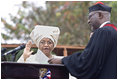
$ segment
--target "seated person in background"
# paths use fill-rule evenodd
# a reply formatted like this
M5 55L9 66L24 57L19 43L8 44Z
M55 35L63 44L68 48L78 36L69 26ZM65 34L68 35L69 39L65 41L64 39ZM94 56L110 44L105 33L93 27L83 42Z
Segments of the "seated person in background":
M32 42L30 41L28 41L24 50L24 53L23 54L17 62L23 62L34 63L45 64L49 64L48 62L49 58L55 57L51 54L51 53L54 48L56 47L58 39L60 32L59 28L57 27L43 26L37 25L31 33L30 36L31 38L34 42L38 48L37 53L33 55L30 55L34 52L32 51L30 51L31 45L32 47Z

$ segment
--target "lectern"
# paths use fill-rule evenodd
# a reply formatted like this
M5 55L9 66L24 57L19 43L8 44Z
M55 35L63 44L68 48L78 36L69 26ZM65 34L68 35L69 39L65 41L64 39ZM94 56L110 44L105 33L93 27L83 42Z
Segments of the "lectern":
M40 64L28 63L24 63L10 62L1 62L1 78L4 79L36 79L40 78L42 74L41 71L44 70L48 70L50 71L50 75L51 79L69 79L69 73L65 66L60 64Z

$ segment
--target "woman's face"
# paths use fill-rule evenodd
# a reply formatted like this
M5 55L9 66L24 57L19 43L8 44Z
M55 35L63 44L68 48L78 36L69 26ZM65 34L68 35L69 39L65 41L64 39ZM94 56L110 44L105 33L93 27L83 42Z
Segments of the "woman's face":
M54 46L54 44L51 39L47 38L43 38L39 43L39 49L47 56L49 56L51 51L53 50Z

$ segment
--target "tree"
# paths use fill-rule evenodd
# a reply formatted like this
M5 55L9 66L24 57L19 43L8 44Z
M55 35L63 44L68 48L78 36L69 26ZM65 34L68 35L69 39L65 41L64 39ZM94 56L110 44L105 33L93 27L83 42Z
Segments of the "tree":
M6 21L3 17L2 20L3 24L4 22L5 28L7 31L8 29L8 34L12 35L11 36L7 36L4 34L2 34L3 38L6 40L15 38L19 39L28 40L30 39L29 35L32 30L33 29L35 25L39 24L40 25L57 26L60 28L61 32L59 39L58 44L63 45L85 45L88 43L90 30L88 25L87 22L88 11L88 7L97 2L95 1L90 2L86 1L47 1L46 4L46 9L44 9L41 7L36 7L35 4L31 3L27 1L23 1L21 6L19 9L18 14L17 16L11 15L10 14L11 20L15 25L16 26L14 26L7 22ZM112 15L111 19L112 23L113 23L117 25L117 1L103 1L103 2L112 7Z

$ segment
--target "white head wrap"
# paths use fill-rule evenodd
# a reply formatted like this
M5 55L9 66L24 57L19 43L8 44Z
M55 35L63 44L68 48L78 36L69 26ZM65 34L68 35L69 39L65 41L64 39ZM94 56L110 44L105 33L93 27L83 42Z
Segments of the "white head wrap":
M37 47L39 47L39 42L44 38L48 38L52 40L54 44L54 47L56 47L58 39L60 32L60 31L58 27L46 26L40 25L39 25L35 26L35 27L31 33L30 34L31 39L33 40Z

